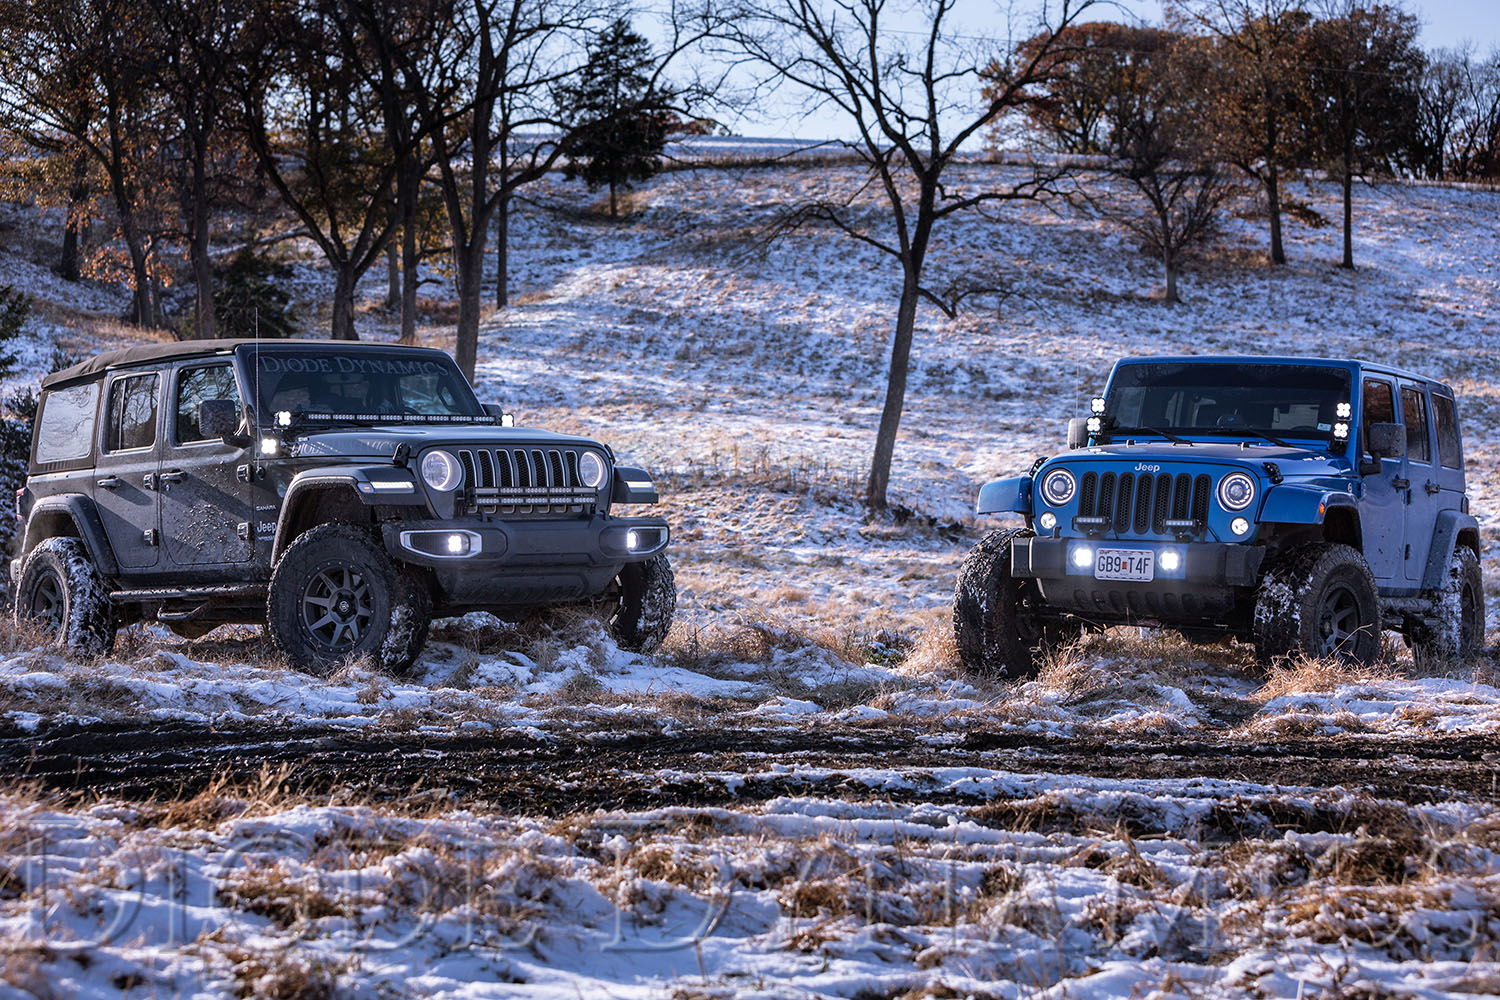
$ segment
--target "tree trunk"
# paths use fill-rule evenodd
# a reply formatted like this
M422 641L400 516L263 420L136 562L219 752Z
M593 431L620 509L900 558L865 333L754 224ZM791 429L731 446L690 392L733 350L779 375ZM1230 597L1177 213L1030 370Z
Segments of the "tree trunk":
M508 237L510 208L508 195L502 195L497 201L496 263L497 267L496 280L496 308L506 308L509 302L508 289L508 272L509 266Z
M1181 304L1177 286L1178 278L1178 268L1175 260L1169 259L1164 259L1165 275L1165 282L1164 303L1170 305Z
M613 220L618 217L617 206L617 193L615 180L611 179L609 183L609 194L610 216Z
M399 183L398 205L401 217L402 273L401 308L399 343L407 345L415 344L416 307L418 284L418 201L420 190L420 165L411 157L404 163Z
M1281 200L1279 188L1279 176L1275 164L1269 164L1267 174L1266 187L1270 220L1271 254L1272 262L1279 265L1287 263L1283 243L1281 209Z
M190 222L189 252L195 283L195 309L194 336L198 339L213 339L216 335L216 315L213 297L214 283L210 241L208 184L204 150L200 143L193 158L190 200Z
M155 326L151 284L147 254L139 234L134 224L122 218L121 226L130 259L133 288L130 318L133 323L150 328Z
M387 290L385 302L385 307L388 311L395 312L401 307L401 276L399 252L395 242L391 241L387 246L385 252L387 271Z
M74 161L72 182L68 189L68 201L58 272L64 280L77 281L81 276L80 261L83 238L85 204L89 196L88 175L89 162L86 154L80 153Z
M1354 266L1352 250L1352 150L1347 142L1344 150L1342 183L1343 205L1343 255L1341 267L1352 270Z
M481 306L481 284L483 275L484 245L478 234L484 229L478 228L474 244L454 255L457 271L456 277L459 305L454 354L456 363L470 382L474 382L477 357L477 344Z
M920 264L907 263L891 354L886 397L878 430L866 494L866 505L872 514L887 510L887 493L894 448L903 411L920 283Z
M332 317L330 335L333 340L359 340L354 323L354 293L358 277L351 262L343 262L336 265L336 279L333 297Z

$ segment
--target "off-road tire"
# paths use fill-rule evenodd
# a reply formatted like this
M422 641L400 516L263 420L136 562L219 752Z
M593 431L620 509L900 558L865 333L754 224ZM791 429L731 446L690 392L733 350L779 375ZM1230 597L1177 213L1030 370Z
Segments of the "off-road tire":
M1485 613L1483 580L1479 562L1474 552L1465 546L1459 546L1449 561L1442 587L1428 594L1435 606L1436 620L1417 626L1408 637L1418 667L1465 660L1484 648L1485 632Z
M610 633L622 649L649 654L659 648L669 632L675 612L676 592L673 574L666 555L660 553L642 562L626 564L615 579L612 591L613 606L607 622Z
M425 645L431 614L429 593L406 568L395 563L368 532L346 525L333 524L316 527L300 535L288 546L272 572L267 601L267 624L273 642L295 668L324 677L345 661L368 655L381 669L394 673L407 670Z
M18 628L40 628L57 647L79 656L90 657L106 654L113 646L116 629L107 589L83 543L77 538L57 537L41 541L26 558L15 598L14 619Z
M1033 580L1011 577L1011 544L1014 539L1032 536L1026 529L1010 529L991 532L969 552L958 575L953 612L953 626L960 662L968 674L984 677L1024 678L1036 675L1043 650L1075 640L1081 631L1076 625L1043 623L1035 615L1031 605L1040 598Z
M1253 612L1252 637L1260 664L1269 665L1299 655L1371 664L1378 658L1381 642L1382 618L1374 578L1362 554L1348 545L1320 543L1304 546L1278 557L1264 572Z

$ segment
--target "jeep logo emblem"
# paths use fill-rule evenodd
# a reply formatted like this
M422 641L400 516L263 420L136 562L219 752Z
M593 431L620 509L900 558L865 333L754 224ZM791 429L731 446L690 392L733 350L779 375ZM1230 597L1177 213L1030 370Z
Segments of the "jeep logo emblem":
M1143 472L1156 473L1160 471L1160 465L1156 464L1138 463L1135 467L1135 472Z

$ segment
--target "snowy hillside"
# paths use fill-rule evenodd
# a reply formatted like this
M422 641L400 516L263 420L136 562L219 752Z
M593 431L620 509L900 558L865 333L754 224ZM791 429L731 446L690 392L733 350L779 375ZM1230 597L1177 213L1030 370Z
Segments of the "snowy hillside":
M658 657L622 653L593 621L563 615L513 626L480 615L441 624L412 677L393 678L354 665L323 681L288 670L254 628L226 628L190 643L156 626L134 626L106 659L70 663L11 632L0 640L1 752L15 762L48 733L136 731L310 734L309 741L404 741L393 759L451 756L454 739L517 740L517 759L555 746L597 746L531 803L487 807L458 780L428 783L419 808L397 792L317 791L228 758L218 787L190 768L180 805L59 802L24 789L1 801L0 942L88 941L130 900L142 900L130 932L85 947L13 948L0 962L0 996L109 995L122 980L155 995L624 996L1467 996L1500 992L1500 900L1492 764L1500 736L1500 675L1488 659L1420 677L1398 639L1371 671L1310 664L1262 676L1245 647L1194 648L1178 637L1115 629L1054 657L1037 681L995 685L959 676L948 637L953 578L966 550L994 524L971 515L979 484L1056 450L1117 356L1144 353L1286 353L1388 360L1451 381L1460 396L1473 508L1482 525L1491 642L1500 631L1500 193L1398 185L1359 192L1354 274L1337 269L1338 229L1289 225L1287 267L1263 262L1263 219L1233 218L1223 244L1183 279L1183 307L1158 302L1159 268L1113 232L1063 209L1021 205L938 229L929 284L966 281L1003 290L971 299L954 320L924 305L891 486L901 518L867 525L858 504L882 398L897 279L889 261L830 230L805 230L767 247L763 233L788 200L854 190L855 171L827 168L671 172L631 195L625 220L605 219L577 185L544 184L513 220L511 307L483 324L477 388L527 424L595 435L659 477L679 591L679 621ZM60 283L47 269L55 222L26 207L0 206L4 275L36 298L24 359L41 375L54 345L85 354L144 336L114 321L126 299L118 288ZM635 749L705 732L748 740L827 737L796 755L702 749L657 766ZM28 859L40 837L59 858L70 902L43 921ZM331 279L304 247L295 285L311 334L322 334ZM363 285L362 334L393 339L379 279ZM454 310L432 284L421 341L445 347ZM1296 185L1292 196L1335 219L1334 188ZM1267 772L1291 747L1312 764L1296 772ZM839 743L901 746L891 762ZM1221 768L1205 752L1264 751ZM966 184L1013 168L968 165ZM1096 748L1028 757L1032 745ZM594 782L636 791L589 798Z

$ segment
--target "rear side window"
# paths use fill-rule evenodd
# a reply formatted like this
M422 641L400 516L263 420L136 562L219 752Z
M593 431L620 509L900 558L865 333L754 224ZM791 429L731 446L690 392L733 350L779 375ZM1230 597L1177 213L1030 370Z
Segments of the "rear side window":
M179 445L210 440L200 429L200 404L209 400L227 399L239 404L239 395L232 370L227 364L184 368L178 376L175 410L175 440Z
M155 373L115 379L110 388L104 451L111 452L147 448L154 444L156 434L158 377Z
M1429 426L1425 401L1425 395L1420 389L1403 386L1401 390L1402 409L1406 431L1408 455L1412 461L1420 463L1431 463Z
M35 463L42 464L81 460L89 456L93 436L100 385L96 382L48 392L42 400L36 434Z
M1456 404L1452 398L1434 394L1433 399L1438 440L1438 450L1440 463L1444 468L1462 469L1461 442L1456 412Z

